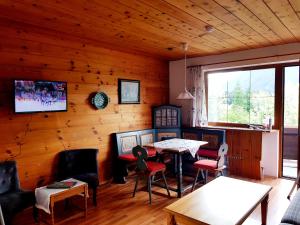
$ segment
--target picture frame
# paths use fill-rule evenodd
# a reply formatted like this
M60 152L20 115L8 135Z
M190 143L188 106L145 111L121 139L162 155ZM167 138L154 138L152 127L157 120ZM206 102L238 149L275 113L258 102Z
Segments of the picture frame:
M140 104L140 81L138 80L122 79L118 79L118 96L119 104Z

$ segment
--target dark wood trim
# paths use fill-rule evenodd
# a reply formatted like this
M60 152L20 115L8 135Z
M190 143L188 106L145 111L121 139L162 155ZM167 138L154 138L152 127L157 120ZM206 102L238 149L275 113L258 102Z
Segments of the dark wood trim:
M275 57L288 56L300 54L300 52L294 52L296 53L286 54L280 54L271 56L267 56L263 57L252 58L237 60L227 61L223 62L211 63L206 64L196 65L187 66L187 68L202 66L218 65L222 64L238 62L249 61L261 59L273 58ZM276 65L281 64L281 63L274 63L273 65ZM270 64L265 64L261 66L268 65L272 65L270 62ZM293 63L297 63L295 58L294 58L295 62L290 62ZM289 63L283 63L284 64L291 64ZM291 61L293 61L292 59ZM242 69L242 66L241 67Z
M298 64L299 68L299 75L298 73L299 79L299 91L298 106L298 154L297 167L298 171L297 172L297 176L299 176L300 160L300 59ZM297 188L299 188L299 182L297 185Z
M209 127L210 126L214 126L227 127L238 127L245 128L249 128L249 125L247 124L234 123L218 122L208 122Z
M284 75L283 66L278 66L276 67L275 76L275 101L274 124L274 128L279 130L279 158L278 167L279 165L278 173L278 177L282 177L283 148L283 117L284 107L283 109L284 103L284 99L283 101L284 93Z

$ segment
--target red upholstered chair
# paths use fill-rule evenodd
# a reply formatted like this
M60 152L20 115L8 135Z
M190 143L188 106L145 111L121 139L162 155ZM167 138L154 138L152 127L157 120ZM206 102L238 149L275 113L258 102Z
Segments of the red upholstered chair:
M218 151L218 156L216 160L212 159L203 159L199 160L194 163L194 166L197 170L197 174L194 181L193 185L192 190L193 191L197 182L200 170L204 179L204 185L207 181L208 170L214 172L217 176L220 172L221 175L223 175L223 171L226 167L225 162L225 157L228 151L228 145L225 143L223 143L220 147ZM203 172L204 170L204 174Z
M208 130L202 130L203 133L202 136L201 140L203 141L207 141L209 143L208 144L201 146L201 147L197 153L197 155L201 158L205 158L217 160L218 158L218 151L221 144L225 143L225 131L221 130L216 130L210 129Z
M141 176L147 176L147 187L149 194L149 203L150 205L152 201L151 194L151 186L152 178L156 173L161 172L169 198L170 194L168 186L166 180L164 172L165 172L166 168L165 164L157 162L150 161L146 161L148 157L148 153L147 153L146 149L145 149L138 145L132 149L133 154L137 159L137 173L133 196L134 198L137 188L140 175Z

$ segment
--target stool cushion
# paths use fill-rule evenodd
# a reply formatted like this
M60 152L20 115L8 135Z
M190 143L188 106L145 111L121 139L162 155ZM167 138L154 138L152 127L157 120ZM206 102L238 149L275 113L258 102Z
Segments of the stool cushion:
M194 166L199 169L203 169L212 170L217 169L217 161L213 160L209 160L205 159L206 160L198 160L198 161L194 163Z
M121 155L118 157L119 159L132 162L137 161L137 159L134 155L130 153L131 154L125 154Z
M147 162L147 167L149 172L157 172L165 170L166 168L165 164L156 162L148 161Z
M199 149L197 153L200 157L204 157L217 159L218 157L218 152L219 151L215 150Z

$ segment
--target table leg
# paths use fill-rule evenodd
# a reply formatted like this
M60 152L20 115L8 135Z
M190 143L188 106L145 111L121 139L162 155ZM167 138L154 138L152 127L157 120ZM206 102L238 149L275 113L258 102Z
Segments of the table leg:
M182 156L179 152L177 155L177 188L178 198L181 198L182 196Z
M261 215L262 225L266 225L267 223L267 213L268 207L269 195L268 193L262 201L261 204Z
M176 225L176 223L174 215L168 213L167 218L167 225Z
M52 225L56 224L55 223L54 218L54 203L52 203L51 206L51 219Z
M87 185L85 185L84 192L84 198L85 210L84 208L85 212L85 218L87 218L87 199L88 189Z

